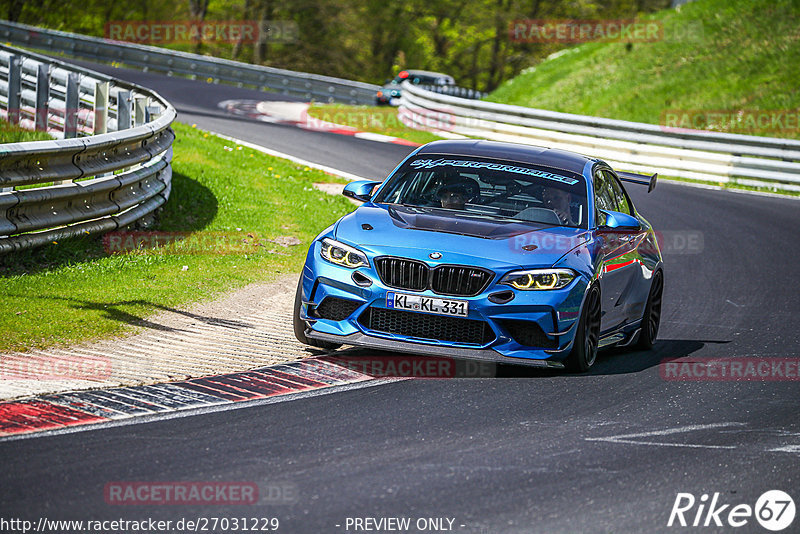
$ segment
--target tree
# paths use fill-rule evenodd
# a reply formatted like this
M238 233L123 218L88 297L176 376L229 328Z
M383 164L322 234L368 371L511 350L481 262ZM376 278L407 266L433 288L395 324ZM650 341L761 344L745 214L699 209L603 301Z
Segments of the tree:
M208 10L209 0L189 0L189 11L191 20L196 23L201 24L205 19ZM195 46L195 52L198 53L202 50L202 32L199 32Z

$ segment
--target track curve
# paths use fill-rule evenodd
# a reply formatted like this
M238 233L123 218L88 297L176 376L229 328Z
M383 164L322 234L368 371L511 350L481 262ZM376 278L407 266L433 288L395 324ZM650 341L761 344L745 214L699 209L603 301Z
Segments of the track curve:
M677 492L720 493L725 503L752 505L764 490L783 489L800 502L800 424L797 417L798 381L683 382L663 380L657 364L663 359L681 357L761 358L797 356L800 337L796 280L800 255L794 247L800 215L799 201L662 183L652 195L630 187L634 203L656 227L673 239L677 249L664 255L666 280L661 334L653 352L605 352L590 374L574 376L505 369L506 378L402 381L367 389L147 424L0 443L5 473L1 516L78 518L214 516L278 516L282 532L343 532L346 517L452 517L458 532L664 532ZM365 177L384 177L411 148L251 121L223 114L216 103L230 98L273 98L270 94L94 65L154 89L177 107L180 120ZM248 480L263 484L292 484L297 494L292 502L241 507L113 507L103 501L103 485L113 480ZM758 530L753 519L744 531Z

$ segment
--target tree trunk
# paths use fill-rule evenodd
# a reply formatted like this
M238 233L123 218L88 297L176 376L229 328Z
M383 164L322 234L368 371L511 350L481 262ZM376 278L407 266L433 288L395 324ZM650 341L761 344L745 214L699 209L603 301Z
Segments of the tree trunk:
M25 0L11 0L8 7L7 16L8 20L12 22L16 22L18 21L25 3Z
M189 0L189 10L191 19L199 22L203 21L206 15L208 7L209 0Z
M204 21L208 8L209 0L189 0L189 11L191 20L199 24ZM202 36L199 36L195 48L195 52L200 54L202 46Z
M261 5L261 9L256 9L259 13L259 34L257 42L253 46L253 63L260 64L266 60L268 53L268 34L262 30L266 29L266 22L274 19L275 8L272 0L262 0Z
M488 77L485 90L489 92L498 86L503 76L505 54L503 52L502 48L508 37L506 20L504 14L509 9L503 0L497 0L497 8L495 14L495 35L493 40Z
M238 56L241 51L243 44L243 36L234 44L232 51L232 55L231 59L236 60ZM243 20L249 20L251 15L252 5L251 0L245 0L243 11Z

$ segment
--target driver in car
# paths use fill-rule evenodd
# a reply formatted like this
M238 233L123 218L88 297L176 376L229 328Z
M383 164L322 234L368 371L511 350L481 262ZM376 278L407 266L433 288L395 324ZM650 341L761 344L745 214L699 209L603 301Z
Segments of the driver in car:
M570 205L572 199L570 193L564 190L551 187L547 187L543 194L543 199L548 208L554 211L562 223L571 226L576 226L572 217Z
M439 189L438 194L438 198L442 208L462 210L465 208L467 193L463 185L457 184L453 184L451 185L447 185Z

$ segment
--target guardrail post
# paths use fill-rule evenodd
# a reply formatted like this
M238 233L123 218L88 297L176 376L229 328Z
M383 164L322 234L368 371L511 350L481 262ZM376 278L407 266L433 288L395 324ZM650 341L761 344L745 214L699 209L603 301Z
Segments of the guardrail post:
M146 123L146 112L147 101L146 97L137 96L134 100L134 126L138 127Z
M21 57L12 54L9 58L8 87L8 103L7 114L8 122L15 125L19 124L21 107Z
M64 122L64 138L67 139L77 137L78 127L79 95L79 77L77 73L69 73L67 78L65 99ZM71 180L63 180L59 181L54 181L54 185L60 185L71 182Z
M73 138L77 137L78 125L79 91L79 78L77 73L69 73L67 79L65 104L64 127L64 138Z
M94 121L93 134L102 134L107 132L108 111L109 91L109 82L97 82L95 88L94 117Z
M147 115L147 121L150 122L158 118L162 112L161 106L156 105L148 105L146 109Z
M36 97L35 122L35 129L38 131L47 131L48 127L49 101L49 75L50 65L42 63L38 65L37 74Z
M132 105L132 95L131 91L119 91L117 95L117 131L122 131L131 127Z

